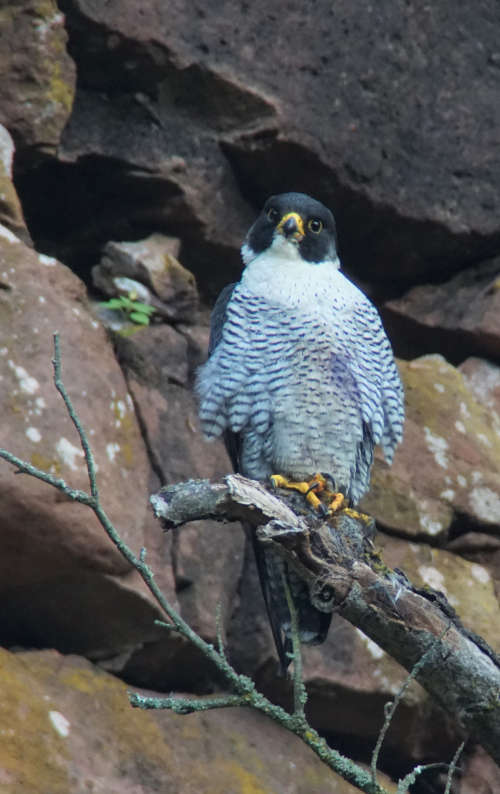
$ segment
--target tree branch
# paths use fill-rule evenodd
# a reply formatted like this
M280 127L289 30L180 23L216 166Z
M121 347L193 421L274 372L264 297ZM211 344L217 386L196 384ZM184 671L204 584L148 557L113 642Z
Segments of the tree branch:
M261 542L272 545L309 587L311 602L322 611L335 611L359 628L409 671L417 667L416 678L438 703L500 763L500 661L491 648L479 637L465 628L442 594L429 588L421 589L413 586L403 573L389 569L373 551L369 536L373 528L368 517L351 510L342 510L326 523L315 517L299 516L277 496L268 492L264 486L237 475L230 475L212 484L208 481L191 481L163 488L151 498L155 512L167 528L207 517L222 521L245 521L253 525ZM294 495L280 494L292 504Z
M55 353L53 362L55 384L64 401L67 410L77 430L84 450L91 493L70 488L61 478L57 478L27 463L6 450L0 448L0 456L20 471L41 480L55 488L73 500L86 505L94 512L108 536L125 558L139 573L165 615L169 618L169 623L158 622L168 630L177 631L199 649L223 674L232 693L211 698L195 698L177 697L157 698L145 697L137 693L129 693L129 699L133 706L148 709L169 709L181 715L214 708L242 706L250 707L265 714L286 729L300 737L324 763L343 778L367 794L388 794L380 784L374 784L369 773L333 748L306 722L302 714L289 714L286 710L270 701L256 689L254 682L249 677L238 673L229 663L221 647L217 652L212 644L205 642L182 618L170 604L155 582L154 573L146 562L146 550L141 548L138 557L124 541L110 521L101 505L92 453L86 435L62 381L60 356L59 339L56 333L54 339ZM191 509L200 504L200 496L212 495L213 506L209 509L218 510L219 499L207 481L191 481ZM289 516L286 506L280 511L278 499L273 507L282 516ZM248 509L250 516L255 511L247 498L243 516Z
M330 519L336 530L314 517L306 519L258 483L234 475L214 484L206 480L194 481L163 489L151 498L156 513L169 528L189 521L208 517L224 521L244 520L255 526L261 542L271 544L309 585L311 601L324 612L337 609L383 646L398 644L397 624L403 624L408 616L400 612L409 592L429 599L429 592L413 589L403 574L388 570L372 552L370 536L374 530L374 519L347 509ZM84 430L62 381L59 340L55 333L54 381L79 435L86 461L91 494L69 487L65 482L1 449L0 456L20 471L41 480L92 509L110 539L141 576L170 622L154 621L168 630L177 631L203 652L226 678L231 693L207 698L172 697L155 698L129 693L131 705L147 709L169 709L181 715L216 708L247 706L262 712L302 739L325 764L366 794L388 794L376 780L376 749L370 773L330 747L306 721L303 710L306 694L300 672L301 665L296 616L289 590L287 594L292 621L295 709L291 715L257 691L251 679L235 671L225 656L219 618L218 651L193 631L170 604L156 584L153 572L146 563L146 549L141 549L138 556L125 544L105 513L100 501L93 456ZM446 650L439 645L453 627L494 665L498 675L498 663L493 653L482 640L464 629L442 595L434 593L435 608L447 622L438 637L432 633L438 620L421 621L412 631L422 632L425 642L411 641L405 659L417 653L410 678L419 671L432 682L432 676L427 674L427 660ZM398 791L403 794L420 773L439 764L417 767L398 784ZM484 686L484 659L480 657L476 666L476 680L481 683L481 704L490 694ZM493 729L488 741L481 741L486 749L496 742L496 726L484 717L482 725L484 732ZM386 619L387 604L392 606L395 628L386 636L381 625ZM285 492L285 500L304 509L300 496ZM462 745L449 767L447 786L448 791ZM477 694L461 686L472 704ZM498 704L498 689L491 691L491 703ZM469 708L468 713L481 715L483 710ZM379 747L390 715L381 732ZM419 654L420 645L428 646ZM390 710L398 704L399 695ZM396 659L399 654L389 650Z

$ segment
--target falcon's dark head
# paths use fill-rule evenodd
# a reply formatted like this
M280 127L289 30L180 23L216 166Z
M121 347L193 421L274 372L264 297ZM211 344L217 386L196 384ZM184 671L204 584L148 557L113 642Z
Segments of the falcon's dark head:
M297 248L302 259L313 264L330 260L335 261L337 257L336 248L336 230L333 214L320 202L302 193L291 192L272 196L267 200L260 215L250 229L246 238L243 250L245 259L251 259L269 249L277 239L284 239Z

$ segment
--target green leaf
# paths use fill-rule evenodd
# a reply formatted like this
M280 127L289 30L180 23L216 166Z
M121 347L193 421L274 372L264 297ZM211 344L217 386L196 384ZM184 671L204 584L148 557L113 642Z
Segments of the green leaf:
M139 311L144 314L151 315L155 312L155 307L150 305L139 302L133 302L133 307L134 311Z
M135 306L135 302L129 299L128 297L124 296L120 296L119 300L120 300L123 308L127 311L133 311Z
M137 324L144 325L148 325L151 317L155 311L155 307L141 302L132 300L126 296L120 296L101 303L100 306L112 310L125 312L130 320Z
M134 323L144 325L149 325L150 320L147 315L139 312L134 311L130 313L129 317Z
M120 298L114 298L107 301L99 304L101 307L113 310L120 310L124 309L123 303Z

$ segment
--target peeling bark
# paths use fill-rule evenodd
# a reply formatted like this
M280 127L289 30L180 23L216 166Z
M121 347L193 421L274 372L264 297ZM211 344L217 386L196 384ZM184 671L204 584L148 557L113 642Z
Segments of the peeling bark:
M500 764L500 660L484 640L465 628L443 594L430 588L415 588L401 571L388 568L374 551L371 541L375 526L372 518L347 509L341 510L327 521L312 514L297 515L297 505L304 505L296 494L280 491L279 496L266 490L265 486L237 475L229 475L214 483L207 480L194 480L163 488L151 498L155 513L167 529L195 520L209 518L221 521L244 521L254 526L261 543L272 544L308 585L312 604L326 613L334 610L360 629L409 671L422 659L416 678L422 685L495 760Z

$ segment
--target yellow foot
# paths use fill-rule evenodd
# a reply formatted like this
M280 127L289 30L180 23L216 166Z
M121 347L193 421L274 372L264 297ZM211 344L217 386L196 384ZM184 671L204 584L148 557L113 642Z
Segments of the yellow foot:
M344 506L345 499L344 495L340 492L334 494L328 506L328 510L329 514L333 514L342 508L343 504Z
M359 521L363 521L366 524L373 522L373 517L368 514L361 512L351 508L346 508L344 512L349 517Z
M275 488L279 487L296 490L303 494L314 509L325 514L333 514L341 508L345 500L344 494L331 491L327 486L327 481L323 475L318 473L309 481L295 482L290 480L282 475L275 474L270 477L272 483ZM317 494L322 494L327 501L327 508Z

